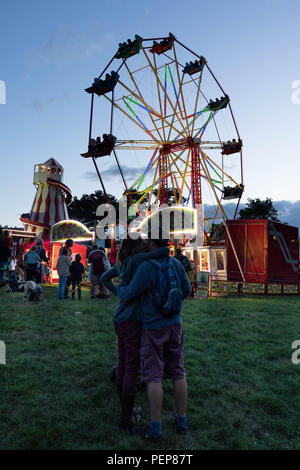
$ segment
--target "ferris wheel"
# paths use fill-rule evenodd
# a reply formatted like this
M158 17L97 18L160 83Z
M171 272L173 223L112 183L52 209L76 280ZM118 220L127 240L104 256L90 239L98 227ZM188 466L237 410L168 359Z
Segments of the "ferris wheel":
M228 218L223 202L229 200L234 204L234 219L244 190L242 152L242 143L228 96L214 75L205 57L192 51L170 33L167 37L145 39L137 35L131 40L119 44L118 50L86 92L91 95L91 104L88 149L82 156L93 160L103 190L106 195L105 182L101 174L101 165L116 164L124 187L124 193L136 207L143 202L147 204L147 208L157 209L172 198L174 205L204 206L205 233L209 233L214 225ZM103 121L107 125L103 134ZM139 173L133 178L133 173Z

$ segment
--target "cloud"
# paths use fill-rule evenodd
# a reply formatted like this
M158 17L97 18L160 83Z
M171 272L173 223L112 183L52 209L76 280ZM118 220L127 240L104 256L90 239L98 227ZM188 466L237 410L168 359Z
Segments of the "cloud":
M141 175L145 169L145 167L136 168L134 167L129 167L125 165L122 165L122 171L125 177L129 181L131 181ZM111 167L101 171L101 177L106 178L120 178L120 173L117 167ZM84 173L84 177L88 179L95 180L99 179L96 172L90 172L90 171Z
M36 98L32 99L29 103L24 106L32 108L37 112L43 112L44 109L47 105L61 101L64 101L69 99L69 95L66 93L60 96L47 98Z
M114 34L108 33L100 37L91 38L89 33L82 31L76 31L69 28L65 28L61 27L54 32L40 51L44 60L48 64L60 64L69 65L78 62L84 61L89 59L93 56L101 53L104 49L112 44L114 40Z
M300 201L296 201L294 202L286 200L280 201L272 201L275 208L279 213L278 217L281 223L287 223L292 226L300 227ZM229 219L233 218L235 210L236 204L234 203L228 203L223 205L225 211ZM217 206L211 205L205 205L205 214L210 216L212 212L216 211ZM245 208L247 204L243 203L239 205L239 210Z
M283 201L274 201L274 207L280 212L279 217L278 217L280 221L288 223L290 225L292 225L300 227L300 201L290 202L292 201L281 200Z

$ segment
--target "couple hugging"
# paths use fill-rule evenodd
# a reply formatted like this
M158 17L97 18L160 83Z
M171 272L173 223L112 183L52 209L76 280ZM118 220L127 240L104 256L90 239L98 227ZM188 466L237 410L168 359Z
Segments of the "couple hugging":
M162 440L161 421L163 393L162 382L163 377L173 379L176 414L175 419L176 432L184 434L187 430L186 410L187 400L187 387L184 363L184 347L181 317L182 300L191 295L191 285L182 264L170 255L167 238L151 239L151 234L148 240L127 238L122 240L116 265L102 275L101 281L106 288L119 297L120 301L114 313L114 324L118 339L118 363L116 373L116 381L121 404L121 415L119 427L139 436L146 440L157 441ZM137 376L140 371L142 382L147 383L147 391L150 410L150 421L147 427L132 426L132 416L136 392ZM119 276L119 286L115 285L111 280Z

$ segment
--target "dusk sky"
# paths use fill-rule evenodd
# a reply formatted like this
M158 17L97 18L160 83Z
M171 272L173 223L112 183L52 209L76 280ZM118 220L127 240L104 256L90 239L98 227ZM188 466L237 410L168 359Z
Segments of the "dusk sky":
M0 92L0 145L1 171L0 200L0 225L21 225L18 219L22 212L30 212L35 192L32 182L34 165L54 157L65 169L64 181L77 197L100 188L92 162L79 156L87 149L90 103L90 98L84 90L102 70L116 51L119 43L138 34L143 37L160 37L172 32L181 42L206 58L210 67L231 99L231 103L243 143L245 191L241 202L246 203L248 198L272 198L282 214L281 221L300 226L300 192L298 179L300 172L300 37L299 30L300 4L298 0L216 0L212 2L196 1L163 1L78 0L23 1L1 1L0 14L0 80L6 84L6 105ZM105 163L107 191L119 197L123 190L119 176L114 172L115 164L108 157ZM139 165L137 161L124 158L122 162L129 176Z

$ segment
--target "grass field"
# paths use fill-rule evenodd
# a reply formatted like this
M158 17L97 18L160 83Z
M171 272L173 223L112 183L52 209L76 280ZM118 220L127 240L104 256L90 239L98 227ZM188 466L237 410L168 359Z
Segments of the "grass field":
M0 339L6 343L7 365L0 365L0 449L154 449L297 449L300 442L300 367L291 363L291 343L300 338L300 297L261 297L190 300L184 303L185 356L189 390L188 415L190 431L187 437L176 435L173 427L174 415L171 383L164 383L163 442L154 446L120 432L117 427L119 405L114 386L109 379L110 368L116 363L115 350L115 334L113 329L112 314L117 301L89 300L88 291L84 291L82 301L57 301L55 288L49 287L45 289L46 302L36 305L22 304L22 294L7 294L4 288L0 291ZM139 391L137 401L147 418L148 410L145 392Z

